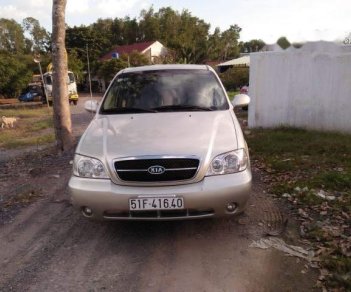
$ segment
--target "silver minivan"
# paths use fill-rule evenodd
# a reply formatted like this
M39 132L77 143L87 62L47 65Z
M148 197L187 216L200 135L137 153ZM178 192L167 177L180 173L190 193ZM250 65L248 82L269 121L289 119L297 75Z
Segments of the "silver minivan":
M248 105L250 98L246 95L238 95L231 103L221 82L213 69L204 65L153 65L123 69L114 78L100 103L87 101L84 108L97 113L81 138L75 152L72 177L69 182L69 189L72 203L87 217L95 219L116 220L171 220L216 217L233 215L243 211L249 197L252 179L248 149L240 126L232 107Z

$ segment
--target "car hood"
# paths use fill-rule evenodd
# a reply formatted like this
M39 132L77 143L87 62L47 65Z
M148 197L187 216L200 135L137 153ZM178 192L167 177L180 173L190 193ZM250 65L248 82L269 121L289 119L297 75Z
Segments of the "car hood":
M82 137L76 151L77 153L99 159L110 166L114 159L139 156L161 156L165 155L174 156L196 156L201 160L202 164L207 163L214 157L219 154L233 150L237 148L237 142L235 129L233 120L230 111L224 111L202 112L176 112L110 115L101 115L96 117L91 123Z

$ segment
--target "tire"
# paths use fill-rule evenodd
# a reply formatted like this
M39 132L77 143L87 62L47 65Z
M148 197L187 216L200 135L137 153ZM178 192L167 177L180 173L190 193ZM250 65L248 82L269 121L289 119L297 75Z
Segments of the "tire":
M51 105L52 107L53 103L52 101L48 101L50 107Z
M78 101L77 100L73 100L73 104L76 105L77 105Z

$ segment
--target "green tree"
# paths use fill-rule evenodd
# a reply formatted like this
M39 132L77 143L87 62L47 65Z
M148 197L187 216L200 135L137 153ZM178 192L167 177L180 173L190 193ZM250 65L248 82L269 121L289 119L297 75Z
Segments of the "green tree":
M239 47L238 42L240 35L241 28L237 25L233 25L228 29L222 32L217 28L212 35L209 32L210 25L203 20L193 15L187 10L179 12L169 7L160 8L157 12L151 7L147 10L142 10L139 19L127 17L123 18L107 19L100 19L96 22L88 26L70 27L67 28L66 44L68 48L76 48L78 53L78 58L84 62L86 57L85 48L87 43L89 46L90 56L93 63L99 59L103 54L111 50L113 46L120 45L131 44L137 42L158 40L168 48L172 53L171 58L159 58L159 62L200 63L208 59L223 60L239 56Z
M129 65L133 67L138 66L149 65L150 63L149 58L143 54L141 54L137 51L134 51L128 55L124 54L121 56L121 60L125 62L125 64Z
M208 33L210 25L206 23L202 20L196 17L192 16L190 12L185 9L180 16L181 24L179 30L179 35L178 39L179 43L179 51L182 57L186 62L191 63L199 63L205 60L207 55L207 43Z
M149 10L142 10L140 14L140 20L139 24L140 30L140 34L141 40L145 41L156 40L160 39L160 27L159 18L154 15L154 10L152 6Z
M2 52L0 55L0 95L7 97L18 97L22 90L26 87L32 76L32 72L27 68L26 64L22 62L14 55L10 53L6 52Z
M291 45L287 38L283 36L284 37L280 37L277 41L277 44L283 49L285 50L286 49Z
M124 40L123 44L131 44L137 42L139 42L141 38L140 36L139 25L136 19L137 18L130 19L132 18L126 17L124 19L124 24L123 35L124 37L123 42Z
M178 14L170 7L166 7L164 8L160 8L158 12L155 13L155 17L158 18L159 23L160 37L161 42L162 42L168 47L174 48L176 43L177 45L178 43L178 34L180 25L180 21L179 12Z
M218 27L214 30L213 34L209 35L207 43L207 55L210 60L214 60L223 61L234 58L239 56L240 49L238 41L240 37L241 28L237 25L231 25L229 29L222 32Z
M15 21L16 20L10 19L0 18L0 50L4 50L13 53L21 53L24 51L25 47L25 39L23 30L20 24Z
M213 33L209 36L207 44L207 56L209 60L221 60L222 46L221 36L221 32L219 27L216 27Z
M263 40L259 39L253 39L247 42L240 42L239 46L240 48L240 52L242 53L246 53L257 52L261 50L265 45L265 43Z
M108 19L107 23L105 23L106 27L108 26L110 30L106 35L110 41L110 45L105 48L109 49L112 46L118 45L122 45L131 44L137 42L143 41L140 32L140 27L138 22L136 18L131 19L129 16L124 18L115 18L114 20ZM107 20L102 20L105 21Z
M28 32L31 37L31 41L32 45L31 50L35 52L46 52L49 50L50 44L50 36L46 29L40 26L40 24L38 20L32 17L28 17L23 20L22 25L24 31Z
M113 21L111 28L112 36L112 41L111 39L112 45L121 45L125 44L125 36L123 35L124 27L124 20L120 18L115 18Z
M118 59L113 59L106 61L101 62L99 68L98 66L97 73L98 77L103 79L107 82L111 81L115 75L116 73L125 68L128 67L128 63L120 58Z
M236 25L231 25L230 28L224 31L221 36L222 44L222 51L223 49L221 56L223 61L224 60L231 59L239 56L239 50L238 41L240 37L241 28L238 25L234 24Z
M230 68L223 73L219 74L219 76L224 85L227 90L235 90L239 87L240 87L249 83L249 68L245 67L232 67L234 68Z
M82 25L77 27L78 26L70 27L66 28L66 46L68 50L72 49L76 49L77 51L78 58L84 62L85 62L86 58L86 49L88 44L89 51L89 55L92 60L97 60L101 55L109 50L110 46L110 42L103 34L99 32L97 28L94 29L92 26L86 26Z
M113 34L112 27L114 22L112 18L109 18L105 19L99 18L96 22L89 26L89 27L96 38L97 35L100 35L100 41L102 42L101 45L102 45L108 49L109 48L115 44L113 41Z
M80 83L83 79L84 72L83 74L84 67L84 64L82 60L78 57L78 53L76 49L70 49L68 53L68 68L76 75L78 83L79 81Z
M165 7L154 13L152 8L147 11L142 11L140 23L141 36L142 36L144 40L156 40L151 38L157 37L165 46L176 52L176 58L178 62L193 63L198 63L205 59L207 54L207 45L208 31L210 26L202 20L191 15L190 11L184 10L180 13L169 7Z

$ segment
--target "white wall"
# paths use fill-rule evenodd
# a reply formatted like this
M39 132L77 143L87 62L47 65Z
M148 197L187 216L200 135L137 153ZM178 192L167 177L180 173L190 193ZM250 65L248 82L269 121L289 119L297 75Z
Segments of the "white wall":
M283 125L322 130L333 130L351 133L351 46L340 46L333 43L323 42L306 43L302 48L289 50L281 52L264 52L250 54L250 85L249 94L251 99L248 122L250 127L275 127Z
M150 50L151 57L151 61L153 62L155 57L158 57L163 56L167 54L167 49L159 42L157 41L153 43L147 50Z

